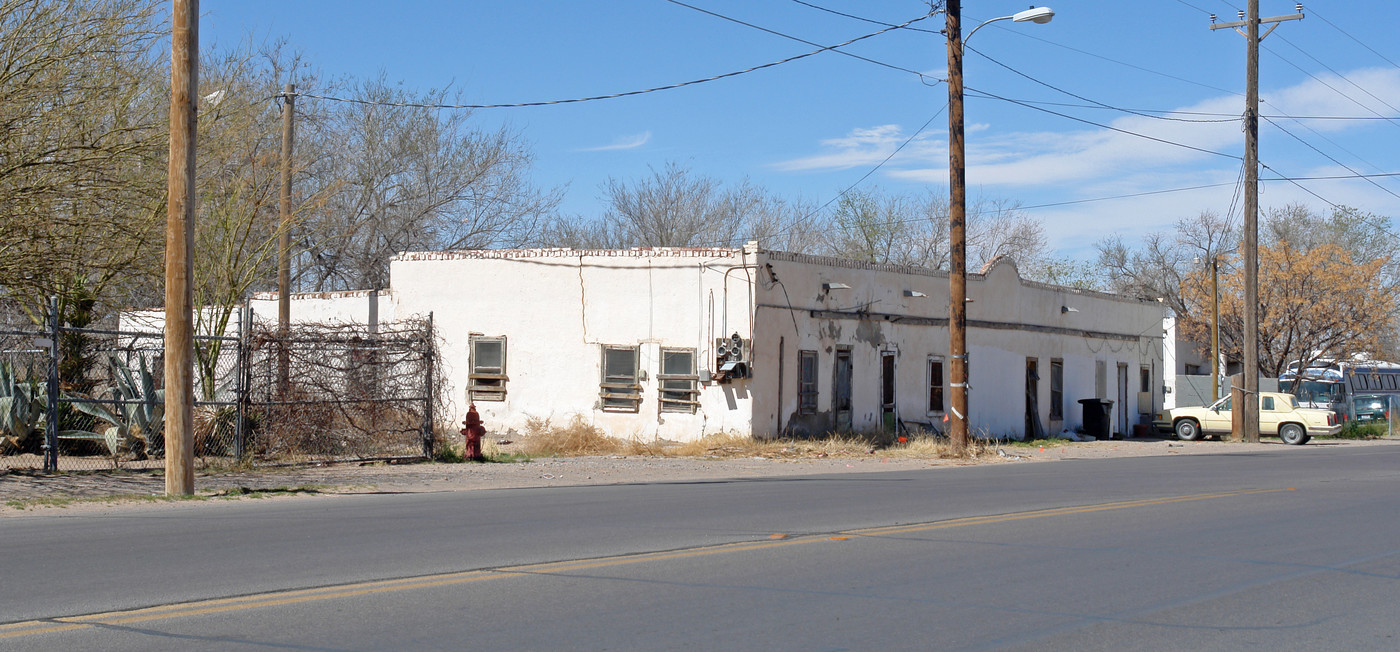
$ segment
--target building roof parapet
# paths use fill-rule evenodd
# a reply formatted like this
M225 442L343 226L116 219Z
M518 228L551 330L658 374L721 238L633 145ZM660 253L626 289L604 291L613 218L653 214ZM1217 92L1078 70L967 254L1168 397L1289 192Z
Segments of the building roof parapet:
M394 257L394 261L425 261L483 259L561 258L593 257L610 258L733 258L741 255L742 249L719 247L643 247L624 249L576 249L565 248L498 249L409 252L400 253Z
M290 294L290 298L304 300L327 300L334 299L367 297L376 290L360 289L358 290L350 290L315 292L295 292ZM277 300L278 296L277 291L253 292L249 299L263 301ZM377 290L382 296L392 293L387 289Z

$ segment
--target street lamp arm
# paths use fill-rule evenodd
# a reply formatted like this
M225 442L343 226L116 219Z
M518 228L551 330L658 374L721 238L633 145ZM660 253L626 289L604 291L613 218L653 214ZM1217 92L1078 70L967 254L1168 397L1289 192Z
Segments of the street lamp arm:
M984 21L963 37L963 45L982 27L994 22L1005 20L1012 20L1016 22L1031 22L1042 24L1050 22L1054 16L1054 12L1048 7L1034 7L1011 15L994 18Z

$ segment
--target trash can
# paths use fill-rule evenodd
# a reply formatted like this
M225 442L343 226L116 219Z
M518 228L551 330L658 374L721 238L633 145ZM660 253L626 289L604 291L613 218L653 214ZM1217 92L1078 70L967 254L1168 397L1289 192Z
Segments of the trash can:
M1113 401L1108 399L1092 398L1079 400L1083 410L1083 427L1086 434L1101 440L1111 439L1110 424L1110 416L1112 412Z

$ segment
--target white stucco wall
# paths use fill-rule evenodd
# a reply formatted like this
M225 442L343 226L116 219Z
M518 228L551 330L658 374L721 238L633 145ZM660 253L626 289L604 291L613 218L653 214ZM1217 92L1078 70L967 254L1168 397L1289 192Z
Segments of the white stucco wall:
M897 415L906 422L942 425L943 413L927 411L928 356L943 357L946 393L949 287L946 273L764 251L758 262L773 274L759 278L756 368L767 370L778 363L780 343L784 368L780 388L778 374L758 374L753 391L766 399L756 405L754 433L767 436L784 430L813 431L831 423L834 354L842 347L851 347L853 364L852 426L856 429L879 428L881 407L881 351L894 350ZM969 408L971 428L985 434L1018 436L1025 431L1026 358L1035 358L1039 375L1037 398L1039 419L1046 430L1082 427L1082 398L1105 398L1115 401L1111 430L1128 434L1143 414L1157 411L1162 398L1162 313L1159 304L1124 300L1109 295L1021 281L1013 263L1005 262L968 279ZM819 363L817 415L798 414L798 350L817 350ZM1063 421L1049 422L1051 359L1064 361ZM1120 401L1116 385L1119 364L1127 365L1127 402ZM1108 377L1103 397L1097 396L1096 364L1104 363ZM1151 376L1151 391L1139 397L1140 370L1145 367ZM823 292L822 283L838 283L851 287Z
M731 249L660 249L617 251L531 250L403 254L391 262L391 276L399 314L433 314L442 350L449 413L459 420L466 409L466 385L470 367L470 335L506 336L506 394L503 402L477 400L477 408L491 430L523 429L531 416L562 426L577 414L615 436L687 440L718 431L748 432L752 401L746 379L727 384L702 383L697 413L660 412L657 378L662 347L696 349L698 369L713 371L713 340L736 332L750 338L749 284L745 279L742 251ZM640 346L643 399L636 413L602 410L600 400L602 350L607 345Z

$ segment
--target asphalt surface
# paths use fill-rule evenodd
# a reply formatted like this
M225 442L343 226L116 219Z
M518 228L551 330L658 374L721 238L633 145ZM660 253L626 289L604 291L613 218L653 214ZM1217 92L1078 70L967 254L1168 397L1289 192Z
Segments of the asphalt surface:
M82 513L48 510L0 521L0 578L0 649L760 649L1394 649L1400 630L1393 605L1400 573L1400 530L1394 506L1400 486L1400 447L1272 447L1241 454L1142 457L782 477L456 492L325 496L287 501L173 504Z

